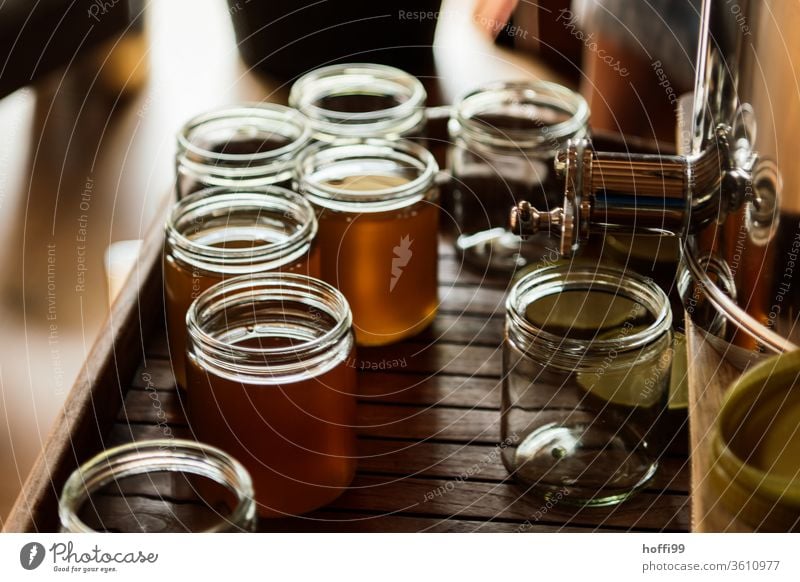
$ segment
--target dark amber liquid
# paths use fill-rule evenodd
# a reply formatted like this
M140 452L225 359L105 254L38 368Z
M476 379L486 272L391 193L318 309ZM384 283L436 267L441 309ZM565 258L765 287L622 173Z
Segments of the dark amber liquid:
M384 95L354 94L344 94L340 95L332 95L326 96L318 100L315 105L320 108L331 111L352 113L373 112L389 109L400 105L405 99L399 99L395 97Z
M285 136L277 134L270 134L262 137L241 139L234 136L229 140L210 144L206 147L209 151L220 154L233 155L247 155L263 153L275 150L290 144L292 140Z
M227 277L235 276L216 272L193 270L191 266L179 263L172 254L164 254L164 281L167 323L167 332L173 368L178 386L186 388L185 356L186 342L186 315L191 304L202 292ZM294 262L275 269L275 271L302 274L317 278L320 277L320 254L318 244L312 243L310 252ZM242 249L242 244L237 244L227 241L213 246L230 248L234 246ZM254 272L266 272L254 268Z
M239 137L232 135L225 137L219 136L215 139L194 140L196 145L216 154L248 156L269 152L289 145L293 140L285 136L273 133L254 137ZM179 197L183 197L193 193L217 184L192 175L179 172L178 181ZM234 162L227 160L222 161L206 160L207 164L211 166L230 167L244 167L257 166L265 162L261 160ZM281 187L291 188L291 179L272 184Z
M340 495L351 482L356 468L356 444L355 437L357 374L355 368L347 363L352 361L352 356L321 375L278 384L247 384L233 378L224 378L200 366L192 355L187 357L188 409L191 425L200 440L215 445L239 460L249 471L253 479L259 513L263 517L278 517L302 514L327 504ZM246 342L249 347L264 346L264 339Z
M342 291L352 310L356 340L359 345L372 346L389 344L418 333L430 324L435 317L438 305L437 280L437 237L439 210L434 202L419 202L409 207L387 212L365 213L338 212L326 209L319 215L319 230L317 239L322 250L321 262L322 278ZM409 180L396 176L359 176L328 183L339 188L366 191L400 185Z

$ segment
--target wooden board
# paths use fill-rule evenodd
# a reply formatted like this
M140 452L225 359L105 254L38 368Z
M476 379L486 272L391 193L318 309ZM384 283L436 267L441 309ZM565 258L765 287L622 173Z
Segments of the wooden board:
M419 336L399 345L359 351L360 385L358 412L360 464L352 488L328 507L303 517L259 522L260 531L640 531L685 531L689 529L689 463L680 436L667 454L658 475L643 492L616 508L575 510L565 506L549 507L508 476L500 460L499 412L505 283L488 281L478 288L475 274L464 270L447 243L440 248L441 312L432 326ZM116 386L102 391L89 380L80 388L71 406L83 405L83 417L72 406L65 414L64 425L74 427L75 422L101 427L102 441L72 441L72 432L58 429L6 527L10 531L51 531L57 528L56 497L70 468L107 446L151 438L192 436L172 374L162 325L161 304L156 301L143 312L134 310L127 316L141 315L144 326L134 325L129 331L144 341L144 351L134 349L127 339L127 360L134 367L118 366ZM102 500L103 511L124 523L134 510L138 519L157 519L164 503L134 492L126 497L107 497ZM195 514L191 504L174 503L174 513L189 528ZM398 360L403 363L388 370L365 370L385 360ZM144 288L159 283L157 260ZM126 334L116 331L117 345ZM103 400L105 409L91 406ZM110 353L122 354L119 344ZM49 469L55 462L59 471Z
M746 532L752 530L737 520L719 504L717 498L709 487L708 475L711 465L710 442L714 425L727 388L739 377L740 372L722 357L706 339L702 331L693 325L687 317L687 340L689 379L691 472L692 478L692 530L700 532Z

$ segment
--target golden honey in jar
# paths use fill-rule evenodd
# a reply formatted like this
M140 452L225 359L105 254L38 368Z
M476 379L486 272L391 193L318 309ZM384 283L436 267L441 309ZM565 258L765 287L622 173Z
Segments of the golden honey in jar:
M319 226L319 239L322 278L342 291L352 307L356 342L364 347L389 344L417 334L432 322L438 309L437 272L438 191L434 182L438 168L431 154L425 149L409 141L364 140L357 142L338 142L309 149L299 159L299 189L316 207Z
M313 209L307 201L294 192L275 186L249 190L237 190L219 187L203 190L183 198L174 207L166 224L166 243L163 268L168 341L176 380L179 386L186 387L184 350L186 343L186 314L191 303L206 289L227 277L276 271L299 273L315 277L320 275L319 250L315 242L317 223Z
M228 279L208 289L193 303L187 316L188 336L187 365L189 422L199 438L237 457L252 475L259 515L267 518L301 514L329 503L344 491L354 476L356 461L355 436L357 373L352 364L354 353L351 311L340 291L317 279L295 274L272 273L259 276Z

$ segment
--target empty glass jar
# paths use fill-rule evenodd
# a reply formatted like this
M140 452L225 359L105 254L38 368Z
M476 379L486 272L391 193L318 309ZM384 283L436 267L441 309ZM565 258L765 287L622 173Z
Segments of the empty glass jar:
M64 487L59 504L59 515L63 532L159 532L164 533L187 532L222 532L253 531L255 524L255 510L253 486L250 476L239 462L223 451L202 443L177 439L163 439L130 443L107 450L89 460L71 474Z
M556 179L554 167L555 154L571 138L584 137L589 115L588 105L580 95L562 86L546 82L510 82L489 84L466 95L456 105L449 125L452 143L449 156L452 177L450 209L456 228L456 246L467 262L478 268L506 272L538 260L547 253L547 246L553 247L546 232L523 240L507 230L510 209L522 200L529 200L537 209L548 209L562 205L563 188Z
M299 78L292 87L288 103L303 113L308 119L316 139L327 142L340 138L379 138L392 139L420 135L424 129L426 92L419 80L402 70L382 64L338 64L316 69Z
M254 479L259 516L274 517L300 514L325 505L341 494L352 481L356 465L355 431L357 382L351 312L343 294L328 284L306 276L272 272L258 277L247 276L226 280L206 290L192 305L187 316L188 333L187 368L188 419L198 437L239 457Z
M187 196L174 205L166 225L166 239L163 266L167 331L175 375L179 386L185 387L186 314L190 305L203 291L226 277L275 271L292 272L317 277L320 273L319 249L315 242L318 227L314 210L308 201L294 192L274 186L257 189L244 190L225 188L209 188Z
M291 108L274 104L249 104L224 108L201 114L186 123L177 136L176 173L176 188L178 198L211 186L254 188L272 185L290 187L294 176L294 161L296 154L310 142L311 132L303 115Z
M521 278L511 290L507 303L502 410L502 438L511 445L503 450L503 462L510 473L534 491L563 503L584 506L600 506L618 503L642 487L654 476L665 440L661 419L667 405L672 355L671 313L667 297L653 281L620 271L593 266L565 265L538 269Z
M433 156L425 149L406 140L364 140L323 144L305 151L299 160L299 189L317 209L322 278L342 291L351 305L357 342L361 345L384 345L415 335L432 322L438 309L437 271L438 191L434 181L438 168Z

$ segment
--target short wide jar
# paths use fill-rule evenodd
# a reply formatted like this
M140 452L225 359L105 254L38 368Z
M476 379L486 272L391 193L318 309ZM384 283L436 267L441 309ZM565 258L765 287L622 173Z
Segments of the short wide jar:
M408 141L365 140L317 146L306 151L299 160L299 191L307 197L317 209L322 278L342 291L352 307L356 338L359 345L370 346L390 344L417 334L433 321L438 308L437 275L438 189L434 182L438 168L433 156L424 148Z
M267 518L301 514L329 503L345 490L354 476L356 465L356 441L355 434L357 382L351 312L343 294L326 283L303 275L275 273L256 277L247 276L227 280L208 289L192 305L187 316L189 338L187 350L188 416L192 429L201 439L236 455L253 476L259 515Z
M174 206L167 221L163 269L168 340L178 386L185 387L186 314L192 302L207 288L227 277L276 271L299 273L315 277L320 275L319 252L314 242L317 231L317 223L313 208L302 196L280 187L240 190L219 187L207 189L185 197Z
M531 490L547 498L558 498L560 503L582 506L601 506L619 503L647 484L656 472L664 443L662 415L666 411L672 354L671 312L666 295L653 282L634 274L592 266L562 266L539 268L520 279L511 290L507 303L501 431L504 442L511 444L501 453L507 470Z
M88 460L72 473L65 484L59 502L59 515L63 531L73 533L118 532L123 533L245 532L254 530L256 517L252 479L239 462L224 451L203 443L173 438L164 438L130 443L109 449Z

